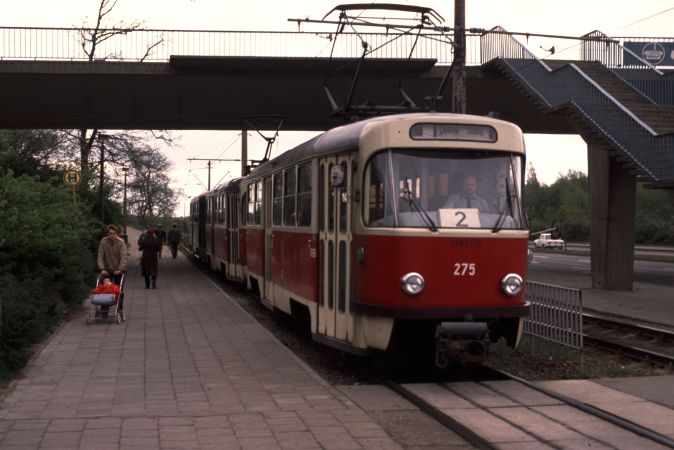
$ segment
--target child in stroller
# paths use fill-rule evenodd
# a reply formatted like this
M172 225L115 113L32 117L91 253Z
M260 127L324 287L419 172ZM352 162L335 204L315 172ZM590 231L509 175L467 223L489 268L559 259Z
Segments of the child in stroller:
M119 304L122 291L123 274L118 285L113 283L109 277L99 277L97 280L97 285L91 292L91 309L90 314L87 319L87 323L91 323L99 319L106 320L110 317L110 312L112 312L111 318L119 323L124 320L124 317Z

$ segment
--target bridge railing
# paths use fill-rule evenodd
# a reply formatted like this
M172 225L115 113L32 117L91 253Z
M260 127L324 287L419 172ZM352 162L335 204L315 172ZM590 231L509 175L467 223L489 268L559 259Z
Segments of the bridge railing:
M362 55L362 41L367 42L371 52L367 57L376 58L403 58L437 59L439 64L450 64L454 58L450 35L434 32L422 32L418 39L416 34L392 32L386 33L341 33L336 38L333 32L238 31L150 30L99 29L99 34L103 32L112 36L97 43L94 60L107 60L165 62L173 55L211 56L290 57L325 57L356 58ZM0 27L0 60L51 60L85 61L89 58L82 47L86 37L90 37L95 30L83 28L34 28ZM470 33L467 37L466 64L480 65L479 35Z

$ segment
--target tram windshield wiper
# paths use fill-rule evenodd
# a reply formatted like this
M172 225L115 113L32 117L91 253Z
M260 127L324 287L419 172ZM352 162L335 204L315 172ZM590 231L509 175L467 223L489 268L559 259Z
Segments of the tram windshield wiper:
M518 211L521 211L521 206L519 202L519 193L515 182L516 178L514 170L515 165L512 153L510 156L510 166L509 171L513 181L514 194L512 191L511 186L508 181L508 176L504 177L507 200L500 212L499 217L492 230L493 233L499 232L504 225L508 215L513 216L515 215L515 211L513 207L513 201L517 203Z
M407 176L403 174L403 182L402 195L405 200L409 203L410 209L416 212L421 217L424 224L429 230L435 232L438 230L436 225L430 216L419 204L414 197L411 191L408 186L408 182L409 180Z
M512 207L512 196L509 185L507 177L505 179L505 183L507 199L501 210L498 218L492 229L493 233L499 232L502 228L505 221L507 215L512 215L513 208ZM510 214L507 213L510 212Z

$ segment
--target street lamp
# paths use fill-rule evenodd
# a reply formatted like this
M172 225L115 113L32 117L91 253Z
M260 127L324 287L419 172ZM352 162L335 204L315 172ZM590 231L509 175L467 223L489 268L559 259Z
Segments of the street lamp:
M127 235L127 174L130 168L126 167L121 167L124 174L123 197L123 231L124 235Z

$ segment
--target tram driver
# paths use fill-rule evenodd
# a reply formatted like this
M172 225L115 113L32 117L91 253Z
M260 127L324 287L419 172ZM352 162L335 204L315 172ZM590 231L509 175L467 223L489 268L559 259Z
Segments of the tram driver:
M473 208L478 209L479 212L487 213L494 212L494 208L484 199L477 194L478 184L476 176L468 174L463 179L462 188L461 192L451 195L448 199L443 208L452 208L456 209L467 208Z

